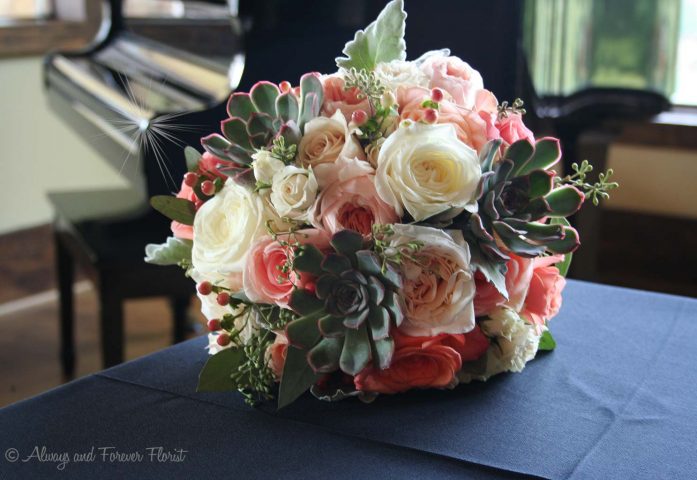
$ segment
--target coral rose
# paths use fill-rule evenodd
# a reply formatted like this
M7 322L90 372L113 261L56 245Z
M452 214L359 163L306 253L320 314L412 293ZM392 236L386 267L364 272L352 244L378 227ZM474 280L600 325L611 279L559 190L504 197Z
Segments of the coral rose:
M479 271L475 275L475 279L477 292L474 298L474 309L477 316L487 315L496 308L504 305L516 311L520 311L523 306L533 274L533 260L510 253L510 259L507 263L506 282L506 289L508 293L508 299L501 295L494 285L486 280L486 279Z
M439 388L454 387L457 383L456 375L462 366L462 361L472 361L481 357L489 348L489 339L476 327L470 333L455 335L443 334L432 337L411 337L395 331L391 334L395 342L395 349L389 369L380 370L371 365L359 373L355 378L355 385L358 390L362 391L391 394L415 388Z
M267 355L269 360L269 364L277 380L280 380L282 376L285 362L287 354L288 340L285 334L281 332L276 332L276 336L274 342L267 348Z
M322 114L329 117L333 116L336 111L340 111L343 115L347 123L350 122L353 112L360 110L370 113L370 105L367 98L359 98L359 91L356 87L346 90L344 87L345 83L342 77L337 75L326 76L322 79L324 98L322 109Z
M172 221L170 227L172 232L175 237L183 239L193 240L193 226L180 223L176 221ZM204 203L200 200L199 200L192 187L189 186L182 182L180 190L176 196L178 198L188 200L194 203L197 209Z
M497 119L496 128L499 130L501 138L509 145L521 139L527 139L532 144L536 143L533 133L524 125L521 113L512 113L505 117Z
M565 279L559 273L558 269L553 265L563 260L564 255L555 255L553 256L535 258L533 261L533 269L531 281L527 293L521 313L522 316L535 325L543 325L557 314L562 304L562 300L561 293L566 283Z
M299 275L295 271L283 272L282 268L287 265L291 252L290 247L284 246L279 241L312 245L321 250L329 249L329 236L323 231L311 229L297 231L293 236L285 235L280 235L276 241L270 237L264 237L254 244L250 250L243 275L244 290L248 297L254 302L273 304L286 308L291 294L295 287L304 287L307 282L313 279L310 275L304 273Z
M239 165L233 162L216 157L208 152L204 152L198 164L198 171L199 175L203 175L210 178L217 177L225 180L229 177L225 174L220 172L220 168L240 167Z

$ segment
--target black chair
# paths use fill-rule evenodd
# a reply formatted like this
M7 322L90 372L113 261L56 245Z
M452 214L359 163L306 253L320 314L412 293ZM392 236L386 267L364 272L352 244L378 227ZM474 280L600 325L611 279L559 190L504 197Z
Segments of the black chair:
M83 268L98 293L103 366L107 367L123 362L124 341L123 301L130 298L153 296L169 296L174 318L173 341L183 341L189 328L186 313L193 291L193 284L178 267L160 267L144 263L144 246L149 243L162 243L169 234L169 221L149 207L148 197L176 191L186 170L182 145L198 146L200 136L217 129L225 110L225 102L238 81L243 63L240 28L231 2L190 2L184 16L172 18L161 17L126 18L121 0L102 1L103 25L93 45L80 52L54 53L46 57L44 73L47 96L51 108L93 146L99 157L109 162L129 180L130 188L120 190L53 192L48 195L55 211L54 238L60 298L61 363L66 378L73 376L75 368L73 283L76 264ZM151 142L138 142L147 136Z

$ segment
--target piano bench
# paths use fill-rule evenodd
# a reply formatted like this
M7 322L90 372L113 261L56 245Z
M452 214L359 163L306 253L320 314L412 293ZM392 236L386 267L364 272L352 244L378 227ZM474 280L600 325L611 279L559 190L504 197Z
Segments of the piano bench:
M169 221L150 208L146 201L132 190L52 192L47 195L55 210L54 243L59 292L61 357L63 373L66 378L73 378L75 368L73 286L75 266L79 264L97 290L99 305L100 339L104 369L124 361L124 335L123 302L130 298L161 296L169 297L173 313L173 339L175 343L184 340L190 328L187 313L193 291L191 281L183 275L179 267L162 267L144 263L144 248L147 243L158 243L169 234Z

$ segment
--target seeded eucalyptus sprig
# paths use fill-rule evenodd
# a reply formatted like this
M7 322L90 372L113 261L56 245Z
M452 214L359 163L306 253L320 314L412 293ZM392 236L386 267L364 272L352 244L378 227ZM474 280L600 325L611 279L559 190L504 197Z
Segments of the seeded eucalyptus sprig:
M344 71L344 87L346 91L355 88L359 90L358 98L368 98L372 108L375 110L380 104L381 99L386 90L386 88L376 75L374 71L358 70L354 67Z
M291 144L287 145L284 136L279 136L274 139L271 149L271 155L275 158L281 161L286 165L289 165L293 163L297 152L297 144Z
M413 241L396 245L392 245L388 239L395 234L392 225L381 225L375 224L372 229L373 249L381 260L381 271L386 273L388 262L399 266L405 258L417 263L415 255L425 245L420 241Z
M510 106L508 101L504 101L497 107L498 111L498 118L506 118L510 115L515 114L525 115L526 111L523 107L524 103L520 98L516 98Z
M611 168L605 172L598 175L598 181L593 184L586 182L587 175L593 171L593 167L587 160L583 160L580 166L575 161L572 165L573 174L562 177L555 177L555 184L560 185L571 185L584 192L586 198L590 198L594 206L598 206L601 199L605 200L609 198L609 191L618 187L619 183L609 181L614 172Z

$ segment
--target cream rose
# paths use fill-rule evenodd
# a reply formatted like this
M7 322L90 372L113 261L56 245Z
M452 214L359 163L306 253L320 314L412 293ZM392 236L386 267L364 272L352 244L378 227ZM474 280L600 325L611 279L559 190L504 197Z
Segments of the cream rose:
M282 217L287 217L299 220L303 220L307 219L308 211L313 204L316 198L318 188L318 184L314 174L310 168L310 170L290 165L285 167L274 175L272 181L270 200L277 212Z
M332 169L335 162L340 157L365 159L365 154L357 139L351 135L347 122L342 113L338 111L330 117L316 117L306 124L304 134L298 146L297 162L304 167L312 167L322 187L321 177L324 171Z
M283 169L284 163L280 160L272 156L268 150L261 150L254 153L251 157L255 160L252 165L256 180L267 184L271 183L273 177L278 171Z
M452 124L432 125L414 123L401 127L388 138L381 147L378 155L376 179L376 188L380 197L388 204L393 206L400 216L406 211L417 221L423 220L452 207L462 207L473 202L476 189L481 176L481 169L476 151L459 140Z
M192 251L192 263L199 276L206 278L226 277L243 272L247 254L254 242L267 233L265 224L269 220L274 221L277 229L285 228L269 203L264 197L228 179L221 191L208 201L197 211L194 222L194 243Z
M405 320L399 328L404 333L411 336L433 336L441 334L460 334L470 332L475 326L473 302L475 291L475 284L471 267L469 248L460 231L452 231L451 235L441 230L434 228L399 224L393 226L394 234L390 239L390 245L398 249L411 242L421 242L423 247L403 258L401 266L404 283L401 294L405 301Z

